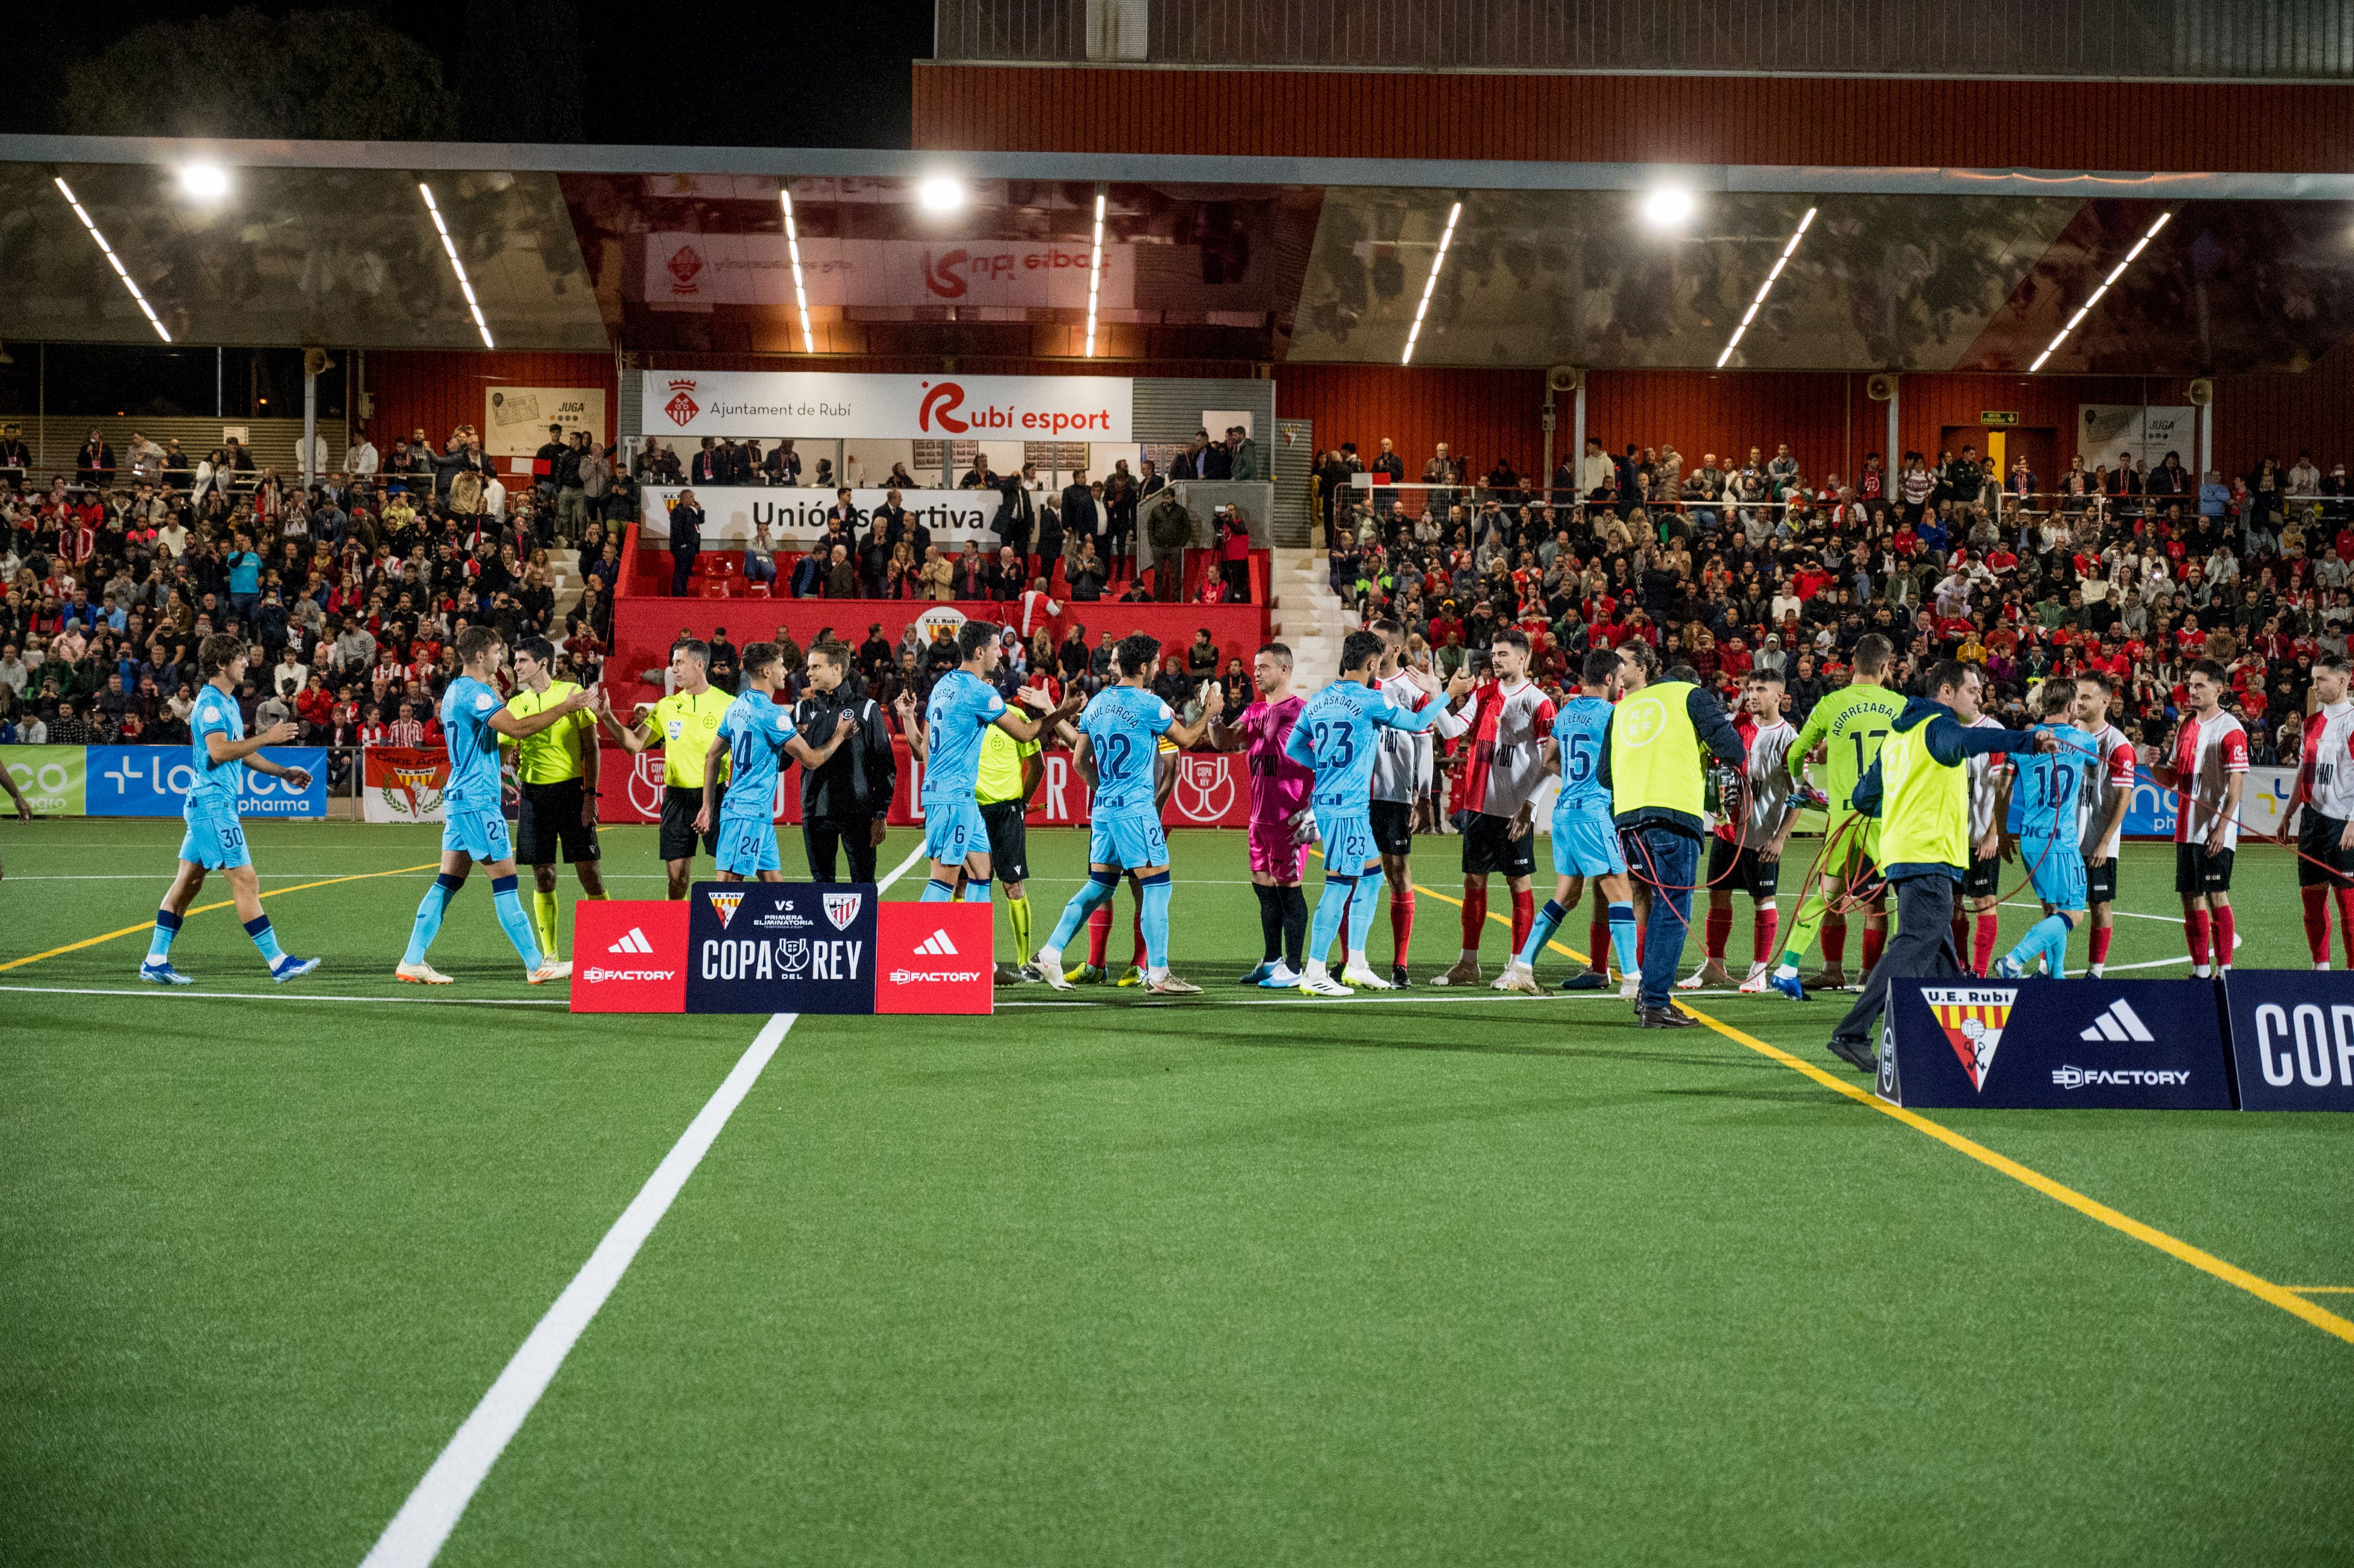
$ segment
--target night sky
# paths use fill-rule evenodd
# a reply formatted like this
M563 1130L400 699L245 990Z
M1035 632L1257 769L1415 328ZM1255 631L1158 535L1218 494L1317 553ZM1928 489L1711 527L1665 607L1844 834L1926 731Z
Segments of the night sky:
M530 41L547 28L571 26L582 38L574 83L588 143L905 148L908 143L911 60L931 53L934 13L928 0L869 0L854 5L756 5L744 0L677 0L655 5L569 0L413 0L406 5L346 4L408 35L442 57L446 79L460 80L456 57L471 48L500 72L530 72L540 56ZM58 81L65 66L100 50L144 22L228 13L227 3L173 5L79 0L69 5L27 5L8 21L9 64L17 90L0 96L0 132L48 132L59 129L54 98L28 90L29 84ZM257 5L269 14L330 8L337 0L319 5Z

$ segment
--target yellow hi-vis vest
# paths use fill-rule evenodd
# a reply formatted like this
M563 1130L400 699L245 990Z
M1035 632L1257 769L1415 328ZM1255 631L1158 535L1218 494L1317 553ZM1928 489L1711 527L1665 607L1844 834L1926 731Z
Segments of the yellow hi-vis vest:
M1689 696L1696 688L1690 683L1671 682L1649 685L1622 699L1614 709L1610 729L1610 758L1614 816L1650 808L1670 810L1699 819L1704 809L1704 766L1701 744L1688 710Z
M1946 766L1935 759L1925 740L1932 719L1909 729L1892 732L1882 744L1878 759L1882 779L1882 819L1877 860L1882 867L1923 863L1966 867L1968 863L1968 771L1966 765Z

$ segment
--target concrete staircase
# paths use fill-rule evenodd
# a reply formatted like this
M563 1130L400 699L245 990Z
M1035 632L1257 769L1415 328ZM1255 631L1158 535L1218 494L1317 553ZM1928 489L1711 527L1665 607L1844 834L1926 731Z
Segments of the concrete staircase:
M559 641L566 616L578 606L585 581L578 550L572 548L550 548L547 552L555 609L550 635Z
M1270 551L1271 617L1275 636L1293 651L1295 688L1308 693L1317 690L1335 678L1343 638L1361 625L1361 616L1344 605L1329 585L1329 564L1323 551L1278 546Z

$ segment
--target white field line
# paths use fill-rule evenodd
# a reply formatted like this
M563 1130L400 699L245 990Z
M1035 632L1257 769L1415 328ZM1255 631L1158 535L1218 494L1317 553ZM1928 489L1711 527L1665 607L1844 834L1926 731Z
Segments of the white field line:
M416 996L372 996L331 994L283 990L263 992L256 991L207 991L186 987L145 986L116 989L111 988L13 985L0 985L0 992L38 994L137 997L151 1000L198 1001L229 999L242 1001L313 1001L316 1002L565 1008L569 1001L562 998L514 999Z
M393 1518L365 1561L362 1568L423 1568L434 1560L485 1478L696 1167L790 1029L796 1014L776 1014L765 1026L505 1367Z

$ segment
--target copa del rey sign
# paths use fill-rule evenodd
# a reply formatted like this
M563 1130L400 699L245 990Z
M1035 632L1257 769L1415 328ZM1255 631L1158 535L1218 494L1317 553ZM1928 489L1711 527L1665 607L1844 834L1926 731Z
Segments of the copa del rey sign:
M992 439L1126 441L1131 440L1132 380L1102 376L926 376L811 372L644 371L642 376L644 433L652 436L834 440Z

